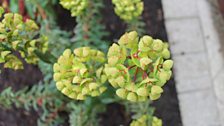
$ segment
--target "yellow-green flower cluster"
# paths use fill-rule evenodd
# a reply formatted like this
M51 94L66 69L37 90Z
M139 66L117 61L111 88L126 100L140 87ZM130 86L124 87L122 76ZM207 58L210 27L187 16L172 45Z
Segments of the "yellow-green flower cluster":
M137 18L138 17L142 14L144 6L143 8L143 2L140 0L112 0L112 2L115 6L115 8L114 9L116 14L122 19L126 21L130 21Z
M98 96L106 90L106 88L104 85L105 81L107 80L106 76L103 71L103 64L105 61L105 56L103 52L87 47L83 47L75 49L73 53L68 49L64 51L63 55L58 58L58 62L54 64L54 79L56 82L56 86L58 90L72 99L83 100L88 96L92 96L93 97Z
M132 32L126 33L119 39L118 44L113 44L109 49L107 56L108 60L108 64L106 64L104 70L108 78L108 80L113 87L117 89L116 93L119 97L135 102L140 101L144 101L149 98L152 100L158 99L163 91L162 87L170 78L172 73L171 69L173 65L173 60L165 60L170 58L170 53L168 49L168 44L161 41L162 40L154 39L148 35L144 36L139 40L137 32L133 31Z
M1 53L0 59L0 63L4 63L4 67L8 68L17 69L22 69L23 65L21 61L14 55L15 52L19 52L22 58L24 58L27 63L29 63L36 64L39 59L35 54L34 51L38 51L44 53L47 51L48 45L47 41L48 41L47 37L46 36L42 36L38 37L39 35L39 29L37 25L33 20L29 20L29 19L24 22L22 16L18 14L9 13L5 13L3 19L0 23L0 55ZM2 15L2 12L0 8L0 15Z
M17 57L12 54L11 55L11 51L0 51L0 63L4 63L4 67L7 68L13 68L15 70L21 69L23 68L23 64L22 63Z
M77 16L81 15L87 6L88 2L87 0L60 0L60 4L65 8L71 11L71 15L73 16Z
M152 126L162 126L162 120L154 116L152 122Z
M162 120L157 118L158 117L152 117L152 118L151 120L151 116L147 115L142 115L141 117L136 120L133 120L130 125L131 126L149 126L149 124L152 124L150 126L162 126Z

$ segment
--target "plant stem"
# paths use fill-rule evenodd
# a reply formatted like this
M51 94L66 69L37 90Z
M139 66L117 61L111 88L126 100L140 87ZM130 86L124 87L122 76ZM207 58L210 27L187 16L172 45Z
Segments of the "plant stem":
M134 79L133 81L136 82L137 76L137 74L139 69L138 66L135 72Z

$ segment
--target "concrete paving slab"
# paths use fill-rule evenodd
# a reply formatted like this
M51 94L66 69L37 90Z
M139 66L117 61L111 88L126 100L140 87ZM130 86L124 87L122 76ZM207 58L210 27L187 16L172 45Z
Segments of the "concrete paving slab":
M224 103L224 69L223 67L222 71L220 71L216 77L214 79L214 86L217 98L221 103ZM224 111L223 112L224 114Z
M220 37L217 33L217 28L214 24L214 19L212 16L211 9L210 0L162 0L168 37L170 42L171 53L173 54L175 79L177 83L178 98L180 102L180 106L183 124L185 126L224 126L224 66L224 58L220 47Z
M183 79L184 80L188 79L197 78L209 75L209 68L205 53L201 52L202 53L187 54L183 55L173 56L174 62L174 72L176 73L175 76L177 79L178 81L179 79L181 80Z
M189 53L200 52L205 50L205 48L203 40L203 36L201 32L200 23L198 18L189 18L191 19L186 19L168 20L166 22L167 30L169 37L169 41L172 45L170 47L173 54Z
M165 16L166 20L168 18L175 18L190 17L194 17L198 16L197 9L196 0L164 0L162 1L163 5L163 9L166 10L165 12Z
M218 109L217 111L217 109L215 97L213 93L209 88L208 90L192 92L184 93L179 94L180 106L181 111L183 115L183 125L186 126L212 126L219 125Z
M205 44L207 49L209 61L210 62L211 70L212 77L214 78L220 70L220 69L224 67L224 63L223 56L221 50L221 44L219 40L219 35L217 30L216 29L213 18L212 14L212 10L210 4L211 3L207 0L197 0L197 1L199 16L202 27L201 27L203 31L204 35L203 34Z
M202 76L201 77L197 77L189 79L176 79L176 85L178 93L182 93L196 91L205 90L211 88L213 88L212 81L209 75L210 74Z

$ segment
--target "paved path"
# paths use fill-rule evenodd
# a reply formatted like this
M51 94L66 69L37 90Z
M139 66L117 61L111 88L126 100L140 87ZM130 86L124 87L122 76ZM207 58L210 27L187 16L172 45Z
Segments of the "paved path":
M165 21L168 34L169 40L171 44L170 46L174 61L175 61L174 69L175 79L177 84L178 98L179 98L181 114L183 123L184 126L224 126L224 62L222 53L220 51L220 41L212 19L211 7L208 0L162 0L165 18Z

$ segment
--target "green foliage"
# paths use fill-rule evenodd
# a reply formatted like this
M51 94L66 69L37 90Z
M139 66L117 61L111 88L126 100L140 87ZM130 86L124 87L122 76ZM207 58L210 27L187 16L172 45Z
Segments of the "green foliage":
M142 18L138 18L138 19L133 20L127 23L127 31L126 29L127 32L131 31L135 31L140 35L142 36L143 35L146 33L145 27L146 25L144 21L143 22Z
M0 105L4 107L10 108L13 104L14 105L19 108L24 108L29 111L31 109L33 109L37 111L40 109L43 111L41 116L38 122L44 122L45 124L49 124L48 126L52 123L52 124L57 122L56 117L58 117L58 113L55 113L59 110L58 109L63 107L66 102L68 102L68 99L61 94L56 90L55 86L51 81L50 84L39 84L32 86L32 88L31 89L27 87L16 92L13 92L11 88L10 87L1 92L0 98L1 100ZM52 114L55 114L54 118L52 117L54 119L50 119Z
M109 43L105 43L107 42L103 39L108 35L108 33L105 29L105 27L102 23L102 19L101 10L104 6L103 4L103 0L93 0L89 1L88 7L87 7L89 11L85 11L82 15L76 17L77 24L74 30L75 36L72 40L72 41L76 42L74 43L75 47L77 47L88 46L97 48L102 50L105 51L107 50Z
M22 16L18 14L9 13L5 13L3 19L0 23L0 52L1 56L0 59L0 63L4 63L4 67L7 68L18 69L22 69L23 67L22 61L15 56L14 54L15 52L19 52L22 58L24 58L27 63L36 64L39 59L35 52L45 53L47 51L48 47L48 40L46 36L42 36L42 34L39 38L39 28L36 23L32 20L29 19L24 22Z
M98 101L95 99L87 98L84 102L83 104L73 104L73 103L68 106L72 109L71 110L69 117L69 120L70 126L99 126L99 123L98 114L105 111L105 109L106 109L104 104L101 103L103 102Z
M108 79L112 86L117 89L116 94L120 97L134 102L139 101L145 101L149 96L152 101L158 99L163 91L162 87L170 78L172 73L170 69L171 69L173 64L172 60L164 60L170 58L170 52L166 50L168 50L168 44L164 43L160 40L155 40L151 38L153 37L147 36L143 36L140 41L136 31L126 33L119 39L118 44L114 44L110 47L107 55L108 59L108 63L105 67L105 72L108 77Z
M131 21L132 20L136 19L142 14L144 6L143 8L143 2L140 0L112 0L112 2L115 6L115 8L114 9L116 14L122 19L127 22Z
M88 1L89 0L60 0L60 4L65 8L69 10L71 10L71 15L74 16L78 16L82 14L85 9L86 7L87 9Z
M106 80L106 76L103 73L103 68L101 64L101 63L105 62L105 58L104 55L105 54L100 51L92 49L88 47L81 47L83 48L78 48L74 50L74 54L72 54L71 50L68 49L64 51L63 55L59 57L58 62L54 64L54 79L57 83L56 82L56 87L64 94L73 99L84 100L86 96L98 96L106 90L106 87L102 84L104 84Z
M44 27L44 23L48 25L56 24L55 22L56 16L54 8L54 6L58 4L58 0L25 0L25 7L27 7L23 9L26 9L28 14L30 18L34 19L39 23L41 23ZM17 13L18 13L18 11L14 12ZM15 1L19 2L17 0ZM16 5L18 5L17 3Z
M1 6L0 9L0 17L1 19L3 12L4 14L4 10Z
M12 91L11 86L0 93L0 106L6 108L10 108L14 105L18 108L24 108L29 111L29 110L33 109L37 111L37 112L42 111L39 119L38 120L38 126L53 126L62 124L64 121L64 117L60 116L60 112L65 112L69 114L69 122L71 126L99 126L98 124L98 120L97 118L98 114L105 111L105 106L102 102L97 99L95 99L87 98L83 103L74 101L69 99L58 91L57 90L53 81L47 82L50 80L46 80L46 82L43 82L39 84L32 86L32 88L31 89L27 87L16 92Z

